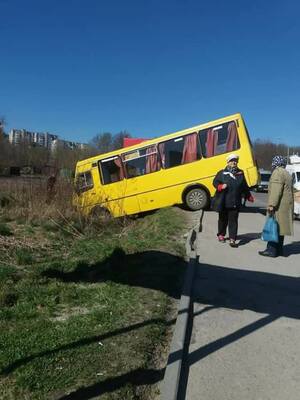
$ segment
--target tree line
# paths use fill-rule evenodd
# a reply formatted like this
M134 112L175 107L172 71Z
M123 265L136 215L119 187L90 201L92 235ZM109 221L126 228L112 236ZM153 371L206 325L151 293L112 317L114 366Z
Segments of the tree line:
M258 139L254 141L253 146L254 156L257 162L258 167L263 169L270 170L273 157L277 155L281 155L287 157L293 154L300 154L300 146L288 146L284 144L276 144L269 140Z
M96 134L84 148L76 148L72 149L60 144L53 150L35 144L24 141L19 144L11 144L8 139L8 135L5 132L5 123L4 118L0 118L0 175L9 175L12 171L19 170L49 175L63 169L73 172L77 161L99 154L114 150L123 147L123 138L132 136L125 130L115 134L108 132Z
M75 149L66 148L62 146L58 146L54 151L50 151L49 149L24 142L19 145L13 145L9 143L7 135L5 133L5 119L0 117L0 174L6 169L12 167L20 167L29 166L37 171L44 171L66 169L74 172L76 162L94 155L108 152L123 147L123 141L125 137L130 138L131 134L125 130L115 134L108 132L99 133L93 137L84 149L75 148ZM300 146L289 147L284 144L276 144L269 140L258 139L253 142L253 151L258 167L269 170L271 167L272 158L276 155L281 155L286 156L294 154L300 154Z

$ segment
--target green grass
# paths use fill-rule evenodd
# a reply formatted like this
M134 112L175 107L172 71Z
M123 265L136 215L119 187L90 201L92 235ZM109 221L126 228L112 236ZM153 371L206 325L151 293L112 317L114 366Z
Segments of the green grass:
M12 231L11 230L7 224L3 222L1 222L0 225L0 235L5 236L10 236L12 235Z
M175 209L164 209L154 214L124 223L120 220L111 221L96 234L94 229L81 235L65 235L62 229L52 230L36 224L29 226L11 225L15 227L14 236L20 242L25 232L31 235L32 243L25 247L19 246L17 251L12 249L0 256L0 371L0 399L38 399L87 398L102 394L101 399L139 399L154 398L158 383L164 373L160 361L168 339L168 331L174 321L170 321L174 315L174 301L180 294L185 264L182 258L183 248L174 238L181 233L183 222Z

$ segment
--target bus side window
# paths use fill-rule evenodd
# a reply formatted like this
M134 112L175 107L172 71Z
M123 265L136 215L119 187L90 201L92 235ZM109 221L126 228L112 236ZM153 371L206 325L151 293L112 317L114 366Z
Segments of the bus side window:
M199 134L201 145L203 155L207 158L211 157L228 152L230 152L238 149L240 146L237 129L235 121L227 123L200 131Z
M106 159L100 161L99 164L101 171L102 183L104 184L108 184L122 180L124 177L123 167L121 159L119 156L115 156L110 158Z
M197 133L193 133L191 134L176 138L163 142L159 144L159 151L161 158L163 167L168 168L193 162L201 158L199 141Z
M92 189L94 185L92 176L91 171L86 171L86 172L78 174L76 177L75 189L78 194L85 191Z
M123 154L122 157L125 168L127 178L131 178L147 174L158 171L160 168L160 164L158 158L158 154L156 145L155 145Z

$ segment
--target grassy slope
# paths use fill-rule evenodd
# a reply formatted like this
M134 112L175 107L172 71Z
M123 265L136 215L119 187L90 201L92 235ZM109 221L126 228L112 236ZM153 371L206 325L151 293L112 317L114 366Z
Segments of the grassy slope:
M173 209L166 209L124 225L116 222L109 223L97 234L79 234L73 226L62 230L54 224L46 225L17 225L11 222L2 222L2 243L4 250L1 254L0 275L0 366L1 372L0 399L87 399L103 393L102 399L132 399L149 397L150 387L162 378L163 372L157 360L165 347L173 300L179 296L185 264L181 257L183 249L175 238L184 223Z

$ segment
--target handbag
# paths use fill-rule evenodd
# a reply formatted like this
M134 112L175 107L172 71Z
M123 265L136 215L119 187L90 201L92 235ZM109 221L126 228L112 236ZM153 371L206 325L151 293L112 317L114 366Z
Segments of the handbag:
M212 199L211 204L212 211L213 210L217 212L221 212L224 208L225 204L225 191L223 190L220 192L216 191L215 195Z
M273 215L269 215L266 220L261 236L261 239L264 241L273 242L278 243L279 240L278 223Z

